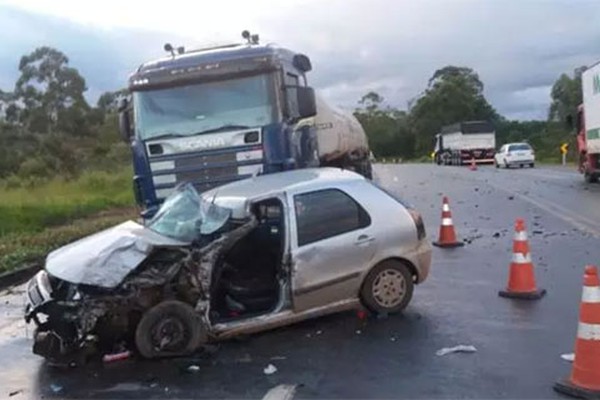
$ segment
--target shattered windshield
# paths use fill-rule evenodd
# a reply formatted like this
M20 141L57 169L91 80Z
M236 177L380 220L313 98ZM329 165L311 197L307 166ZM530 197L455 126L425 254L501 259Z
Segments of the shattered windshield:
M191 242L196 239L201 235L207 235L215 232L226 224L231 214L231 210L202 199L192 185L188 184L179 188L167 198L153 219L149 222L148 227L154 231L165 236L186 242Z

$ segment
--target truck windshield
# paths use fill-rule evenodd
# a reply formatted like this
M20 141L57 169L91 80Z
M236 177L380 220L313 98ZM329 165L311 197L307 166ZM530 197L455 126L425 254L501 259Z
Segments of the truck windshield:
M274 122L276 117L274 81L274 74L264 74L262 75L189 85L157 90L134 92L133 96L136 126L136 133L140 139L146 140L161 136L188 136L229 127L253 127L266 125Z

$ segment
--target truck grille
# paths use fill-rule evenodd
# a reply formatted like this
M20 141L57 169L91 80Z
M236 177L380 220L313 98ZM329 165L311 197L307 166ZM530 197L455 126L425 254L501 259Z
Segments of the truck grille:
M158 157L151 161L151 166L161 166L153 168L153 178L156 190L157 198L161 200L168 196L176 185L185 182L191 182L200 193L224 184L234 181L252 174L258 168L262 168L262 149L254 147L236 148L226 151L185 154ZM259 155L244 159L243 154L259 152Z

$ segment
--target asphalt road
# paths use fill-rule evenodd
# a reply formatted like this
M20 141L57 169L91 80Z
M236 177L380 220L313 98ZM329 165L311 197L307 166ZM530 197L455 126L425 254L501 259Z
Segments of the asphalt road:
M21 319L22 288L0 296L0 397L23 398L260 398L271 388L280 384L299 384L298 398L560 398L552 389L553 382L570 371L570 364L560 359L560 354L572 352L576 332L583 266L600 261L600 206L600 185L586 185L578 174L565 168L497 170L492 167L481 167L476 171L455 167L438 167L431 165L380 165L375 169L379 181L417 207L424 214L430 239L436 239L439 226L442 194L448 195L458 235L469 242L465 247L453 250L435 249L431 278L416 288L413 301L404 314L362 322L352 313L330 316L250 337L245 340L225 342L212 352L195 358L152 362L132 360L71 370L53 370L31 353L31 339ZM497 292L505 286L511 254L513 224L516 217L524 217L528 225L538 285L548 290L547 296L535 303L498 298ZM436 356L436 350L458 344L475 345L477 353ZM271 375L264 375L263 368L272 363L278 371ZM197 373L186 370L191 365L199 366Z

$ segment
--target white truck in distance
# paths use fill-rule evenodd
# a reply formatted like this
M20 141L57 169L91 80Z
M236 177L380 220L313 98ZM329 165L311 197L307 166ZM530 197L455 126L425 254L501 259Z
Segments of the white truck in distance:
M493 125L486 121L468 121L454 124L443 127L440 133L435 136L434 160L439 165L462 165L467 164L473 160L477 163L493 163L494 159L496 142L495 137L495 131Z
M597 182L600 175L600 164L598 159L600 154L600 62L594 65L583 72L582 79L583 104L579 106L577 117L577 144L579 156L579 171L584 174L584 177L587 182Z

